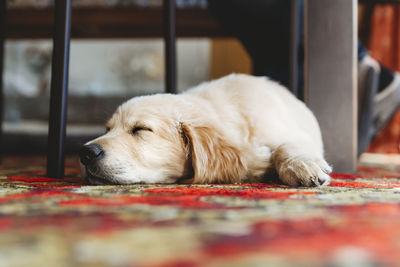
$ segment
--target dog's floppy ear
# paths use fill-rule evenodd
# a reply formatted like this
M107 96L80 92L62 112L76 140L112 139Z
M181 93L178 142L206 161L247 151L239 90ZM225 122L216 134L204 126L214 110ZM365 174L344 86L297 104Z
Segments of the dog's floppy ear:
M241 156L240 149L231 144L215 129L209 126L195 126L182 123L181 126L188 152L189 160L191 157L194 173L194 183L231 183L240 182L241 178L244 178L246 174L246 166Z

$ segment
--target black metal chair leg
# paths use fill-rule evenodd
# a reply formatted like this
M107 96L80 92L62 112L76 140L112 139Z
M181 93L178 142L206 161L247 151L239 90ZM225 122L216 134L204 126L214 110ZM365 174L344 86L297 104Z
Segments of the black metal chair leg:
M64 148L66 132L67 106L68 88L69 55L70 37L71 13L71 0L57 0L55 3L55 23L53 45L52 72L51 75L51 96L50 101L49 124L47 159L47 177L59 178L64 176L65 153Z
M165 69L166 73L165 80L165 91L168 93L177 93L177 84L176 49L176 9L175 0L163 0L163 12L164 10L163 19L164 34L165 52Z
M289 68L289 87L292 92L297 98L301 98L302 94L299 89L299 72L298 51L300 39L300 14L301 10L300 1L302 0L291 0L291 23L290 28L291 26L290 33L290 49L289 53L290 57Z
M7 1L1 1L0 4L0 162L3 155L3 151L1 150L3 138L3 122L4 116L3 118L4 105L3 78L4 56L5 30L6 32L6 19Z

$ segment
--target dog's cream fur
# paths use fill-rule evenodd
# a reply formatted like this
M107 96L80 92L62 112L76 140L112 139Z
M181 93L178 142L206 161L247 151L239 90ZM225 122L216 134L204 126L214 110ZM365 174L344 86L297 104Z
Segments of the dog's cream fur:
M234 183L246 181L262 180L268 170L274 169L284 183L293 186L315 186L329 184L331 168L325 161L323 155L323 145L319 126L313 114L303 103L299 101L284 87L263 77L256 77L240 74L233 74L223 78L202 84L179 95L163 94L133 98L120 106L107 124L108 133L88 143L96 143L104 149L104 157L93 166L88 165L83 173L91 183L109 183L121 184L144 183L173 183L182 178L192 178L192 183Z

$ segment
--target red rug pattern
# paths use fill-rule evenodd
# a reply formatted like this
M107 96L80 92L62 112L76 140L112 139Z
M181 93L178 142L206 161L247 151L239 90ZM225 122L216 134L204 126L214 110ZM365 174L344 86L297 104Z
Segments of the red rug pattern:
M397 266L400 262L400 165L360 166L357 174L334 174L330 186L318 188L293 188L277 184L184 185L91 186L80 184L76 158L68 158L65 180L44 178L44 160L39 158L6 158L0 168L0 266L20 265L73 266L324 266Z

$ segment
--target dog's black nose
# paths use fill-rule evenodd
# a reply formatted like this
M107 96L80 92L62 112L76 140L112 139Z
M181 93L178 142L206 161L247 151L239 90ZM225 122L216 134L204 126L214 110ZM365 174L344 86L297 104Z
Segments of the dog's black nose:
M104 157L104 152L99 144L90 144L88 145L84 145L80 150L79 154L81 163L85 165L86 166L88 165L95 160L99 160Z

